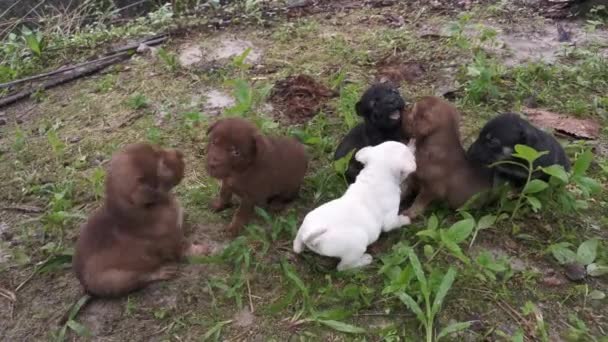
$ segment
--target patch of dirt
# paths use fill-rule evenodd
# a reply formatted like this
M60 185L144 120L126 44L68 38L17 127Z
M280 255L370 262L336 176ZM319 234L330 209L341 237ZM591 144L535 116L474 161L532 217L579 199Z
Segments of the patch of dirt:
M503 43L503 47L507 53L503 50L501 54L504 55L504 64L508 66L513 66L532 61L540 61L551 64L557 61L560 56L562 50L566 47L574 45L582 45L596 41L605 43L608 42L608 36L606 31L599 30L593 33L587 32L583 26L577 22L544 23L541 28L535 29L526 28L513 30L508 30L494 27L498 30L497 40ZM605 48L601 54L606 54L607 50Z
M379 63L376 73L376 81L383 83L389 83L396 87L400 87L403 82L407 82L409 84L414 84L419 80L423 78L425 74L425 69L423 65L417 62L401 62L392 57Z
M198 63L202 60L203 56L202 55L202 51L200 47L195 45L185 44L180 50L178 59L181 66L185 67L189 67Z
M536 109L524 107L522 110L531 122L541 127L554 130L558 133L579 139L588 139L593 140L598 138L600 133L600 124L592 119L580 119L566 116L540 109Z
M277 81L274 86L271 93L270 99L275 110L279 113L280 117L286 118L290 123L302 123L315 116L327 100L338 95L336 92L321 84L316 81L311 77L306 75L297 75L295 76L290 76L285 79Z
M262 53L259 48L255 47L253 43L247 40L232 38L223 38L219 41L219 45L211 45L207 57L208 61L216 61L228 59L241 55L248 49L251 49L245 60L246 63L254 64L260 61L262 56Z
M204 107L206 114L213 115L219 115L223 109L231 107L235 105L235 99L230 95L220 90L212 89L205 93L206 100L203 107Z

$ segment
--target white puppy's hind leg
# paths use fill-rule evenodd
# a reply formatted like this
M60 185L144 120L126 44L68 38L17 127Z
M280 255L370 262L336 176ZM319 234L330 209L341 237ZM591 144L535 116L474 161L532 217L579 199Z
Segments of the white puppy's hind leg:
M386 232L396 229L405 225L409 225L411 223L411 219L407 216L401 215L389 215L385 220L383 227L383 231Z
M342 271L354 268L367 266L372 263L373 257L369 254L365 253L361 255L357 253L357 255L353 254L343 257L337 267L337 271Z

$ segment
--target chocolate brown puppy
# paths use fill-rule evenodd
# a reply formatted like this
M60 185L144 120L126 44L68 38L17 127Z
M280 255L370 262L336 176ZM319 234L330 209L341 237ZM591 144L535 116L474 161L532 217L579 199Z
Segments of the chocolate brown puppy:
M464 149L461 144L458 126L460 117L458 110L450 103L440 98L428 96L416 102L404 121L404 130L415 139L417 170L413 178L418 188L419 192L410 208L406 210L405 215L413 218L421 214L430 203L435 200L446 201L451 208L456 209L462 206L474 195L491 187L490 174L480 165L473 164L467 160Z
M182 210L171 190L183 179L185 167L182 154L176 150L164 149L148 144L140 143L130 145L114 155L111 159L105 185L105 200L101 208L91 215L82 228L76 246L73 267L77 277L87 293L101 297L111 297L120 296L141 288L155 281L168 279L176 275L177 269L174 263L187 254L197 254L205 252L205 247L198 245L192 245L185 240L182 230Z
M220 211L230 206L232 195L237 195L240 199L240 205L227 229L228 233L233 236L238 235L242 228L252 217L255 206L280 206L296 198L307 169L308 159L304 146L294 139L285 137L265 137L252 122L238 118L225 118L217 121L210 126L208 130L207 160L206 167L209 175L222 181L219 197L210 204L213 210Z

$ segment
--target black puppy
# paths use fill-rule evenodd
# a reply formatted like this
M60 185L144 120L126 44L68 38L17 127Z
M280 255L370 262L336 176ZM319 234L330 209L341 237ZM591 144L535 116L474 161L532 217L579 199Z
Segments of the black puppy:
M515 113L504 113L487 122L480 132L479 136L467 151L467 158L473 162L486 166L501 160L523 161L512 156L515 145L520 144L529 146L540 152L547 151L549 152L537 159L534 163L534 168L545 167L556 164L561 165L568 171L570 167L570 163L560 143L551 135L535 127ZM516 186L523 186L527 178L527 171L520 166L509 164L502 164L494 167L492 173L495 182L507 181ZM533 177L547 181L550 177L541 171L533 173Z
M401 126L402 118L405 107L405 102L397 90L390 86L383 84L375 84L366 90L355 106L356 113L363 118L364 122L359 124L350 130L340 143L335 152L334 156L334 160L341 159L351 151L355 153L360 149L367 146L374 146L387 141L403 141L407 142L408 139L402 131ZM355 158L351 158L345 177L349 184L353 183L356 177L363 167Z

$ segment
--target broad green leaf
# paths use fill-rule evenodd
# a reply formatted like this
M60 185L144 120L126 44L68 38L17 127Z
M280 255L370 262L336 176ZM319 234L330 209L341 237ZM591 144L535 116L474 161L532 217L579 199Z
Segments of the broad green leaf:
M346 155L339 159L335 161L334 161L333 165L334 169L338 174L343 175L344 175L348 168L348 166L356 149L352 149L354 150L349 151Z
M511 342L524 342L524 334L522 330L520 329L518 329L516 333L515 333L511 339Z
M536 212L543 207L539 199L533 196L526 196L526 199L527 201L531 206L534 212Z
M578 248L577 253L577 261L584 265L592 264L595 259L597 254L598 240L596 239L589 239L581 244Z
M424 250L424 254L426 258L430 258L434 253L434 248L430 245L426 244L423 249Z
M318 319L316 321L333 329L338 331L347 333L358 334L365 333L366 331L365 329L355 326L341 322L333 320L326 320Z
M336 308L334 309L330 309L319 312L314 315L316 321L317 320L340 320L345 319L351 316L352 316L352 311L341 308Z
M567 243L557 243L559 244L554 244L549 247L549 250L557 261L561 264L565 264L573 262L577 259L577 255L571 250L567 247L571 244Z
M445 230L442 229L438 232L440 233L440 237L442 242L451 253L463 262L467 264L471 263L470 262L468 258L463 253L459 246L446 236Z
M222 328L226 325L232 323L232 320L227 320L225 321L221 321L217 323L208 331L202 336L201 341L205 341L209 340L213 335L218 336L221 331Z
M588 194L594 194L598 192L602 189L602 185L596 180L592 178L583 176L579 176L581 177L576 177L576 181L579 186L584 187L584 188Z
M85 294L80 298L76 304L72 306L69 312L68 318L69 320L73 320L81 309L91 298L91 296L87 294Z
M608 266L596 264L597 263L593 263L588 265L587 266L587 274L593 277L597 277L608 274Z
M594 300L601 300L605 298L606 296L604 292L598 290L594 290L589 293L588 297Z
M65 324L78 335L81 336L91 336L90 332L86 327L79 323L71 319Z
M69 267L70 267L72 260L72 255L68 254L59 254L61 255L56 255L47 260L36 272L40 274L49 273Z
M450 267L446 274L443 278L435 296L432 306L431 311L431 316L434 317L439 310L447 293L451 287L456 276L456 272L454 268Z
M397 295L402 302L414 313L419 321L425 326L427 326L427 320L425 315L424 315L422 310L416 301L411 297L407 294L403 292L401 292L397 293Z
M577 176L581 176L585 174L589 167L591 163L593 158L593 154L590 150L586 150L578 156L578 157L572 168L572 171L573 175Z
M438 228L439 224L439 222L437 216L434 214L432 214L427 223L427 230L434 230Z
M475 219L463 219L453 224L447 231L447 238L453 242L457 244L467 239L473 230L475 226Z
M307 298L308 295L308 289L304 283L296 273L295 269L289 263L282 259L281 263L284 273L287 277L289 279L294 283Z
M430 291L427 280L424 274L422 267L416 254L413 249L408 250L408 255L415 274L420 284L421 290L425 298L430 298Z
M497 217L496 215L486 215L482 217L478 221L477 225L477 229L479 230L483 230L491 227L496 223Z
M541 156L549 152L545 151L541 152L539 152L534 149L531 147L524 145L518 144L514 146L515 152L514 154L513 152L513 156L518 158L523 159L529 162L533 162Z
M535 180L532 180L527 184L523 190L524 195L525 194L532 194L540 192L544 190L548 187L547 183L543 181L538 179L533 179Z
M564 183L568 183L569 179L569 176L562 165L550 165L552 166L542 168L542 171L547 174L553 177L554 177Z
M435 230L425 229L427 230L423 230L416 233L416 236L425 236L430 238L434 240L437 240L438 238L438 232L439 231Z
M437 336L435 341L439 341L442 338L453 333L464 330L469 328L471 324L471 322L458 322L450 325L441 330L439 334Z

